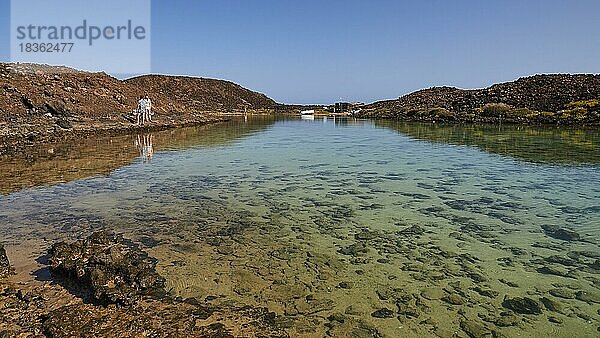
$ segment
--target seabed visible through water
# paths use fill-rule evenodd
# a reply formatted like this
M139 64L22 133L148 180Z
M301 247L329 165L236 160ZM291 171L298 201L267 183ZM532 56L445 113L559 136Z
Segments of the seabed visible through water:
M3 243L13 247L32 245L40 256L56 240L82 238L102 228L120 232L142 244L159 262L159 270L175 295L209 300L213 304L265 306L279 315L278 322L292 336L385 337L428 336L451 337L482 336L489 332L501 336L599 337L600 333L600 132L596 130L511 126L454 126L346 119L317 119L313 120L257 118L210 126L187 128L137 136L104 137L65 144L43 145L26 157L1 159L0 229ZM520 302L514 298L531 299L534 303Z

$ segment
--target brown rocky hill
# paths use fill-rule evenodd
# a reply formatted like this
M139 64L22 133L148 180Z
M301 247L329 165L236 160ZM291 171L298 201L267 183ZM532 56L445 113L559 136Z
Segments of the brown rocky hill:
M600 103L600 74L581 74L575 75L557 74L555 75L538 75L522 78L512 82L496 84L485 89L466 90L450 87L436 87L419 91L406 95L394 100L382 101L365 106L361 113L362 116L407 118L420 120L443 119L496 118L501 117L509 119L534 119L555 122L561 119L566 121L585 117L596 121Z
M136 88L142 88L147 92L160 97L168 97L173 104L180 106L186 111L226 111L250 109L268 109L273 108L277 105L274 101L263 94L251 91L236 84L228 81L202 78L184 77L179 77L159 75L147 75L125 80L125 83Z
M152 98L154 111L161 113L180 113L209 111L220 112L248 109L267 109L277 106L275 102L262 94L256 93L228 81L187 77L161 76L148 75L123 81L103 73L89 73L68 68L29 64L16 64L0 63L0 117L45 114L59 115L69 113L90 117L129 112L136 107L139 96L146 94Z

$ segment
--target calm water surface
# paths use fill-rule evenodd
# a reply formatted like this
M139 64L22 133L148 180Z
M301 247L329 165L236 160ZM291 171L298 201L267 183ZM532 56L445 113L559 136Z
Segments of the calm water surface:
M159 272L167 278L169 287L176 296L207 298L214 304L266 306L281 316L277 320L293 336L459 336L489 332L502 336L528 336L597 337L600 333L600 132L596 130L483 126L442 126L379 121L317 119L313 120L259 118L206 127L189 128L146 135L90 139L72 144L46 145L21 158L3 158L0 167L0 229L3 243L16 246L31 242L49 244L56 240L79 238L99 229L117 230L143 244L148 252L159 260ZM506 308L513 297L528 297L538 302L540 314L522 314ZM559 239L550 227L567 229L580 238Z

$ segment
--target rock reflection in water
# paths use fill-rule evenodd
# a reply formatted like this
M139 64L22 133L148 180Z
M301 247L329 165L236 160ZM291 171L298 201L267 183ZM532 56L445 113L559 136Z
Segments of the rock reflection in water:
M229 122L212 125L173 129L146 135L126 135L85 137L69 139L62 142L36 145L18 156L6 156L0 157L0 194L7 194L31 187L69 182L97 175L108 175L115 170L131 163L138 156L146 161L152 158L155 151L171 150L198 147L209 147L227 144L239 138L246 137L271 125L277 120L273 118L265 117L252 119L243 124Z
M466 125L422 123L411 123L389 120L381 120L374 123L378 126L388 128L417 139L450 144L473 146L488 152L512 157L518 160L538 163L559 164L600 164L600 134L597 129L578 129L574 127L503 125Z

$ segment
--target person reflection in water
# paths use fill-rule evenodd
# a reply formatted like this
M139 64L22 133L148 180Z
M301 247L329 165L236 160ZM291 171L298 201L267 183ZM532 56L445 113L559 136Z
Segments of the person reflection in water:
M153 157L153 134L146 134L144 135L138 135L135 144L140 153L140 156L142 160L142 163L151 162Z

